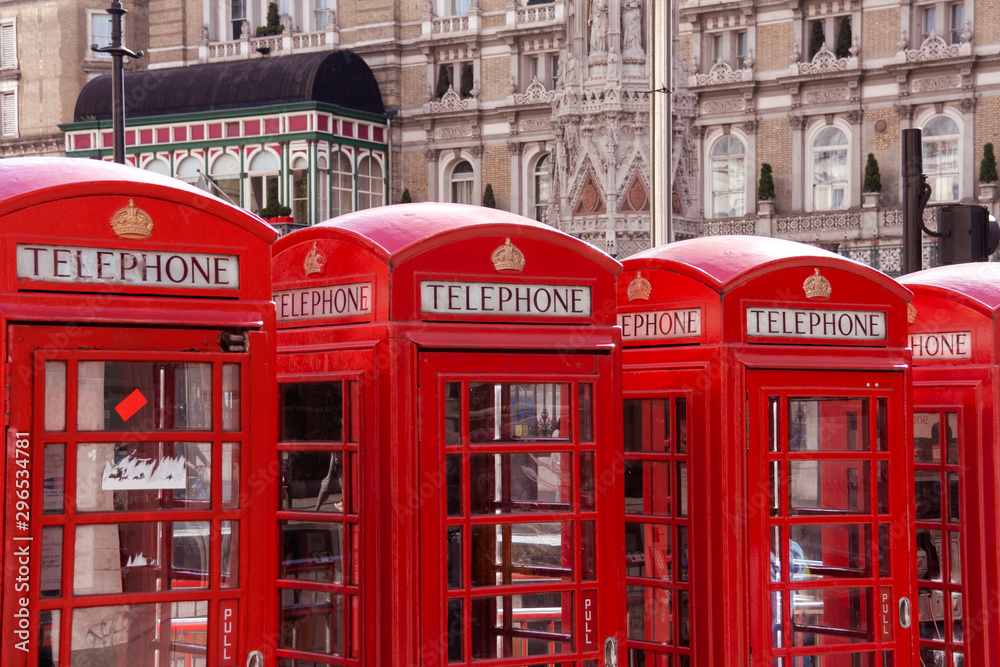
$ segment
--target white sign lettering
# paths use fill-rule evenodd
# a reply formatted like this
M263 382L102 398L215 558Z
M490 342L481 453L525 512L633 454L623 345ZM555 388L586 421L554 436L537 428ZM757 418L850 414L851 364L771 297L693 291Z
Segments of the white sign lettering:
M623 340L638 340L691 337L701 336L701 308L696 308L683 309L624 313L618 315L618 323L622 330Z
M186 488L187 478L184 458L167 456L158 460L138 458L130 454L114 465L106 462L102 477L101 490L145 490L182 489Z
M571 285L547 285L467 282L421 281L421 311L428 314L483 315L512 315L542 317L564 317L587 318L591 316L591 290L589 286Z
M17 277L21 280L84 284L138 285L161 287L195 289L201 288L234 290L239 288L239 258L235 255L222 255L165 251L147 251L104 248L17 244Z
M962 331L958 332L920 333L910 334L909 338L914 359L966 359L971 358L971 331Z
M747 336L778 338L799 338L865 340L885 340L887 336L886 325L886 313L882 311L854 311L747 307Z
M372 282L306 288L274 292L273 297L276 304L278 321L356 316L372 314Z

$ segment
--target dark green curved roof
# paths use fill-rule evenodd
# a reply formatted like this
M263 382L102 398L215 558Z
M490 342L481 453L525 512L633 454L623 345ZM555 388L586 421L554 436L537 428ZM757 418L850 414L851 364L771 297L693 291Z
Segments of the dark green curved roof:
M385 112L377 82L371 70L361 57L348 50L339 50L283 56L262 56L247 60L125 73L125 111L128 118L149 117L308 102L321 102L379 115ZM78 97L73 121L111 119L111 76L105 75L88 82Z

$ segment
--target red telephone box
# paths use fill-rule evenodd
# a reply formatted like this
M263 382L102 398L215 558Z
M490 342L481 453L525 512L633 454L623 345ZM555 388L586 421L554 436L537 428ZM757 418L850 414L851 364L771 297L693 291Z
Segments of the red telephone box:
M4 380L6 442L4 478L3 573L0 661L4 665L244 665L252 651L267 651L263 609L255 604L268 592L249 576L267 565L264 553L249 548L249 534L268 540L267 498L254 492L254 471L269 443L268 418L272 404L267 360L274 350L274 317L267 271L274 231L255 217L177 181L127 167L80 159L45 158L0 160L0 247L6 258L0 278L0 334L7 359Z
M916 526L915 540L921 665L1000 665L1000 619L996 618L1000 597L998 553L1000 454L997 450L1000 373L997 315L1000 310L1000 266L988 262L941 267L910 274L899 280L914 293L909 327L914 369L913 449Z
M283 627L278 656L367 665L512 665L553 664L594 667L618 656L624 618L619 604L619 564L611 548L621 534L619 420L614 406L620 403L618 330L614 325L614 279L621 265L591 246L546 226L493 209L446 204L414 204L366 210L284 236L274 247L274 285L279 331L278 378L282 417L278 448L282 464L280 528L284 536L279 587ZM309 563L307 577L293 571L297 563ZM333 644L315 640L322 634L338 638Z
M766 665L770 667L898 667L911 665L915 639L908 614L914 590L909 563L912 527L908 456L906 310L909 293L882 273L818 248L764 237L708 237L666 245L627 259L618 280L619 323L622 328L626 523L625 548L629 664L686 665Z

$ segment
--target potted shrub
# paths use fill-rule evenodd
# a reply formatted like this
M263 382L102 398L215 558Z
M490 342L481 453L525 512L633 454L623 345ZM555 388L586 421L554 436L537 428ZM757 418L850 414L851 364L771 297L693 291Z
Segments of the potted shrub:
M775 196L772 169L769 163L762 163L760 171L760 175L757 194L758 204L758 215L765 216L773 215L775 211Z
M259 216L263 218L272 224L293 222L291 215L292 211L290 207L280 203L278 193L278 185L277 181L273 181L269 184L267 198L268 204L257 212Z
M879 168L877 161L872 153L869 153L867 159L865 170L863 186L863 207L868 208L876 207L879 203L879 198L882 185L881 184Z
M979 197L980 201L993 201L996 197L997 184L998 176L994 151L992 143L985 143L983 155L980 165L979 178Z
M267 21L266 25L260 26L256 29L256 35L260 36L277 35L282 33L283 29L280 17L277 3L273 2L268 4Z
M412 198L410 192L408 188L404 188L401 196L400 203L412 203Z
M484 192L482 200L482 206L490 208L496 208L496 204L494 192L491 184L487 182Z

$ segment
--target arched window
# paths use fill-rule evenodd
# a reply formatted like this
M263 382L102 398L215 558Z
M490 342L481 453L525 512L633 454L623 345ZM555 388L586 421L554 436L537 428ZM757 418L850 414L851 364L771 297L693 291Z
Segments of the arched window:
M383 202L384 183L381 165L374 157L369 155L364 157L359 161L358 172L358 209L361 210L381 206Z
M298 157L293 161L292 168L292 205L293 216L296 223L309 223L309 179L308 164L306 159L302 157Z
M144 168L152 172L168 176L170 175L170 170L168 164L163 160L156 158L147 163Z
M241 176L239 162L235 157L229 154L223 154L213 162L210 173L215 185L219 189L213 188L213 193L220 196L224 199L228 198L233 204L240 205L241 199Z
M537 221L543 221L548 207L550 195L550 184L549 175L550 155L546 154L536 161L533 177L533 195L534 217Z
M317 179L316 183L317 201L318 221L326 220L330 215L329 206L329 184L328 161L325 155L320 155L317 160Z
M957 124L951 117L940 115L932 118L923 125L922 132L922 151L923 171L932 190L931 201L936 202L959 201L959 148L960 132Z
M189 156L182 159L177 166L177 178L185 182L193 185L197 183L199 178L202 165L202 161L197 157Z
M451 202L456 203L473 204L474 188L474 172L473 168L469 162L463 160L456 165L452 170L451 183Z
M712 148L711 158L712 218L743 217L746 211L745 192L745 146L736 136L728 135L719 139Z
M338 216L353 211L353 197L354 175L350 157L342 151L336 149L332 156L332 216Z
M849 204L848 189L848 138L839 127L829 126L822 129L815 137L812 144L813 186L813 210L833 210L847 208Z
M258 212L270 203L270 198L279 198L278 178L279 164L277 158L272 154L266 151L259 151L250 161L249 169L250 193L250 210Z

